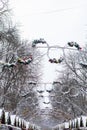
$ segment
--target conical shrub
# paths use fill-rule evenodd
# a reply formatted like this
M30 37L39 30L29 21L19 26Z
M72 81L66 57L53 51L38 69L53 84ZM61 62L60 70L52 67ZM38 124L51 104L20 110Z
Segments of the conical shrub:
M19 127L19 117L18 120L17 126Z
M9 125L11 125L11 119L10 114L8 114L7 123Z
M5 124L6 123L5 116L5 112L6 111L2 110L1 121L2 124Z
M16 118L15 116L14 125L15 126L17 126Z
M86 128L87 126L87 118L86 120Z
M84 127L83 121L81 116L80 121L80 127Z
M71 128L74 128L74 125L72 120L71 123Z
M76 119L76 127L78 130L79 126L78 119Z

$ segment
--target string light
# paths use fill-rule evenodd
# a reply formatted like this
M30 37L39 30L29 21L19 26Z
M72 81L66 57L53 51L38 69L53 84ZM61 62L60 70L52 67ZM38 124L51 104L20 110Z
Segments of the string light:
M75 42L68 42L68 44L70 47L74 47L73 46L77 48L79 50L81 50L82 49L79 44L78 44Z
M41 90L37 90L38 93L43 93L45 91Z
M45 104L50 104L50 102L42 102Z
M56 58L50 59L49 60L50 63L60 63L64 60L63 57L61 57L57 60Z
M50 89L52 90L45 90L49 93L50 93L54 90Z
M27 59L18 58L17 62L21 64L27 65L27 64L31 63L32 59L33 60L32 56L28 56L30 57Z
M57 64L63 62L64 59L65 58L61 57L58 59L54 58L50 58L49 54L49 50L52 48L53 48L64 49L62 50L67 49L77 51L77 50L80 51L80 49L82 53L83 52L87 53L87 51L82 50L82 49L78 43L76 42L71 41L73 42L69 42L67 43L69 47L62 47L57 45L53 46L49 46L49 44L43 39L39 39L41 40L36 40L33 42L32 43L32 47L41 48L48 48L47 53L47 57L49 58L49 62L52 63L56 63ZM41 46L37 47L39 46L35 47L37 46L35 45L40 43L44 43L48 46ZM80 63L78 64L85 68L87 68L87 65L84 63ZM74 47L77 49L72 48Z
M44 39L40 38L38 41L37 39L32 42L32 47L36 47L36 45L40 43L45 44L46 44L46 41Z
M62 57L61 57L58 59L54 58L50 58L49 54L49 50L52 48L64 49L62 50L66 49L73 50L77 51L76 50L80 51L82 49L78 43L74 42L69 42L67 43L69 47L70 48L66 47L61 47L56 45L54 46L49 46L49 44L42 38L38 39L37 39L33 41L32 42L32 47L37 48L48 48L47 53L48 59L49 57L49 62L52 63L56 63L57 64L63 62L64 58ZM15 57L17 57L16 62L12 63L8 63L10 62L6 63L2 61L0 61L0 64L4 66L4 67L8 67L8 68L12 67L16 67L18 63L21 64L26 65L30 64L33 60L32 55L28 56L30 57L24 59L17 56ZM80 63L81 66L86 68L87 65L84 63ZM47 46L41 46L43 47L38 46L40 47L36 46L38 44L44 44ZM87 54L87 52L82 50L82 52L86 52ZM75 49L71 47L73 47L77 48Z
M16 62L12 63L4 62L5 61L0 61L0 64L4 66L2 67L9 67L7 68L16 67L18 63L20 64L27 65L33 61L33 59L31 55L30 55L28 59L23 59L19 57L17 58Z

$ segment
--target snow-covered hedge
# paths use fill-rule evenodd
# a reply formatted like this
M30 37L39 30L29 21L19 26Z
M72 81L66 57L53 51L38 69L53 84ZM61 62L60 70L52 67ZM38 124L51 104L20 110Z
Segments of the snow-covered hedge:
M72 130L87 130L87 116L80 116L82 117L78 117L74 119L70 120L67 122L66 122L59 124L52 128L52 130L69 130L67 129Z
M32 124L28 122L23 119L22 119L19 117L15 115L11 115L9 112L5 112L5 110L4 109L0 109L0 130L5 130L5 129L8 130L9 127L11 127L15 130L22 130L20 129L25 130L40 130L40 127L34 124ZM6 128L7 126L7 129Z

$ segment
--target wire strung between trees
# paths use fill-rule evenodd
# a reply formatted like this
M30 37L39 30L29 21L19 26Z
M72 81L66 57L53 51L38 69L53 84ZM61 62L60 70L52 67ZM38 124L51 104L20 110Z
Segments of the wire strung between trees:
M54 58L51 58L49 54L50 49L54 48L61 49L64 51L66 49L77 51L81 52L79 51L84 52L86 52L87 53L86 51L83 51L79 44L76 42L68 42L67 45L69 47L63 46L65 47L57 46L59 45L49 46L49 44L43 39L39 39L41 40L34 40L32 43L32 47L37 48L47 48L47 57L49 58L49 62L52 63L57 63L55 64L60 63L64 60L64 57L63 56L58 59ZM40 43L47 45L45 46L37 46L37 44L41 44ZM73 47L77 48L75 49L71 47ZM79 65L81 65L81 66L85 63Z
M50 49L54 48L61 49L64 51L66 49L76 51L83 52L87 53L87 51L82 50L82 49L78 43L74 42L69 42L66 44L70 47L63 46L65 47L57 46L59 45L49 46L49 44L42 38L38 39L37 39L33 41L32 42L32 46L33 50L35 48L47 48L47 52L43 55L43 57L46 53L50 63L57 63L55 64L60 63L64 60L64 57L63 56L58 59L54 58L51 58L49 55L49 53ZM23 58L18 57L17 52L20 48L20 47L16 50L17 51L12 53L14 54L16 58L16 62L12 63L8 63L1 61L0 60L0 64L4 66L5 67L12 67L16 66L17 63L24 64L22 65L27 65L32 62L33 59L32 56L29 56L29 58L21 59ZM80 63L81 66L86 68L87 66L85 63ZM47 46L37 46L39 44L43 44ZM74 47L77 49L72 48ZM9 51L8 53L10 53Z

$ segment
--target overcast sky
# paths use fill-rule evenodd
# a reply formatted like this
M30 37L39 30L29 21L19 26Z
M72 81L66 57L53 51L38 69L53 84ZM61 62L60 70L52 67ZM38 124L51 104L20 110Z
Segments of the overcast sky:
M57 45L64 46L69 41L75 41L84 46L86 42L87 18L86 11L87 13L87 0L10 0L12 10L13 10L14 17L14 21L22 26L20 26L21 36L22 38L26 38L30 41L34 39L44 38L48 43L50 45ZM45 81L53 81L55 65L51 65L49 63L47 64L45 64L45 68L46 72L44 75ZM51 69L47 69L49 68L49 64ZM50 78L49 79L48 72L50 76Z

